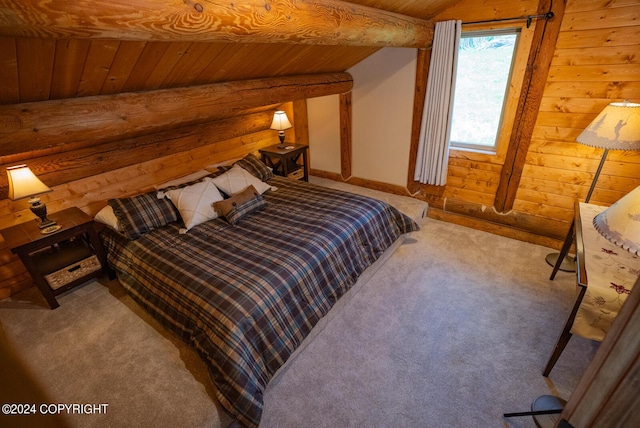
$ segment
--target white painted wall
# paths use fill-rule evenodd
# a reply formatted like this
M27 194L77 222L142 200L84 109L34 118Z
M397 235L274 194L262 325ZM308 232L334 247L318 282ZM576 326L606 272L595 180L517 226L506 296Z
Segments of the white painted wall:
M352 176L396 185L405 186L408 169L416 61L416 50L403 48L384 48L355 66L349 70L354 80L352 99L353 118L352 155ZM312 168L334 172L340 172L339 96L308 99L309 126Z
M329 96L307 99L307 106L309 133L310 157L310 168L340 174L341 170L340 165L340 146L339 95L333 95Z

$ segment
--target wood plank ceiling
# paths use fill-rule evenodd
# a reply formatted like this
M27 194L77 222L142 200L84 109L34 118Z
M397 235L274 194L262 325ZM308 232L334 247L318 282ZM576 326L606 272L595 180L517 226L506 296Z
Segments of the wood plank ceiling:
M13 12L25 4L9 1L0 10L0 104L10 104L181 87L258 78L345 71L378 50L381 46L358 46L341 44L291 43L237 43L193 41L120 40L107 38L51 37L29 37L13 34L12 26ZM393 0L353 0L349 2L334 2L345 6L351 3L426 20L458 2L450 0L412 0L400 2ZM292 1L273 1L267 3L297 3ZM138 5L143 0L130 0ZM95 7L106 7L99 2Z

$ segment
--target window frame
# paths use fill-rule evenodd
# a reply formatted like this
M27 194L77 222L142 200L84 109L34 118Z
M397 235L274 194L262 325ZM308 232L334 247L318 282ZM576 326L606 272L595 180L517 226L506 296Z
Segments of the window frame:
M527 29L525 21L521 23L507 22L498 22L474 24L462 24L462 31L468 31L505 28L520 28L520 41L518 45L515 68L513 72L513 80L509 89L508 102L509 106L505 114L498 144L498 151L494 153L484 153L474 150L464 150L449 146L449 166L460 164L466 166L468 161L485 163L489 169L492 164L500 167L504 164L516 117L516 113L526 70L536 25L536 20Z
M457 150L493 155L497 155L505 121L505 114L510 92L514 81L514 72L518 55L522 32L522 27L517 27L510 26L505 28L475 29L467 30L463 29L461 39L466 38L470 38L506 35L515 35L516 37L509 67L509 74L505 86L500 113L500 117L498 121L493 146L455 141L450 138L449 143L450 150Z

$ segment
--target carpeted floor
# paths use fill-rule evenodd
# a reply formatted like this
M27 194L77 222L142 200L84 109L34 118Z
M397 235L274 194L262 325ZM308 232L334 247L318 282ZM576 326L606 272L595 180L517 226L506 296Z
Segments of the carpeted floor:
M540 374L575 299L575 274L560 273L554 282L547 280L551 269L543 259L550 249L430 219L423 222L421 231L412 235L330 321L317 337L278 374L266 391L262 427L499 427L534 427L531 418L502 419L503 412L526 411L537 396L552 393L567 399L599 345L574 336L548 379ZM108 403L107 414L75 415L69 420L74 427L205 427L227 426L232 420L217 407L205 367L195 354L137 307L116 282L96 281L60 297L61 307L51 312L35 288L0 303L0 321L8 341L53 403ZM28 426L28 416L0 416L0 426Z
M413 235L415 243L403 245L349 303L349 310L340 312L281 378L270 384L266 395L263 427L401 426L406 427L494 427L499 426L534 427L531 418L502 419L503 412L527 411L536 396L552 393L567 399L595 352L598 344L579 338L573 338L548 379L540 375L573 303L575 288L574 274L559 274L555 281L548 281L550 269L543 260L549 249L429 219L420 232Z

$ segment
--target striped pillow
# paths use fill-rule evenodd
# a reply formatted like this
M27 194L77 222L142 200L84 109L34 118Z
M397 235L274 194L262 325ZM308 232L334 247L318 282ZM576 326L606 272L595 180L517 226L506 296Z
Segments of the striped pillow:
M177 221L179 217L179 213L171 201L164 199L158 199L155 191L128 198L111 199L107 202L113 209L114 213L118 220L122 233L131 240L135 240L143 234L172 222Z
M273 174L272 170L267 167L264 163L253 154L249 153L242 159L234 163L234 166L237 165L241 167L262 181L266 181L273 178Z

